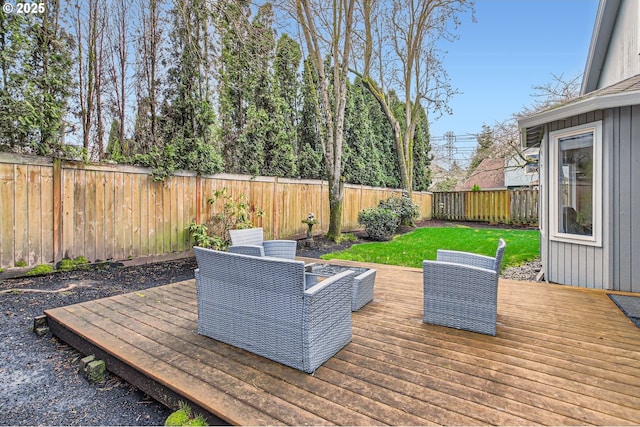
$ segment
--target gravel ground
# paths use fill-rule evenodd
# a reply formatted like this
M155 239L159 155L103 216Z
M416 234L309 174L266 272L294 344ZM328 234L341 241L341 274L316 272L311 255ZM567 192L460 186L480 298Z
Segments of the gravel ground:
M125 267L114 264L83 271L56 273L46 276L0 280L0 421L0 425L163 425L170 410L110 373L102 384L91 384L78 373L80 354L69 346L48 335L40 337L30 331L34 318L48 309L129 292L192 278L196 265L194 257L181 260ZM323 238L316 238L316 246L309 248L299 245L298 255L316 258L325 253L346 248L365 239L366 234L356 233L358 240L337 245ZM541 264L537 261L521 267L504 269L502 277L519 280L535 280ZM432 221L418 225L441 226L447 224ZM48 291L35 292L26 290Z
M162 425L170 413L168 409L117 377L109 374L104 382L96 385L90 383L78 373L80 354L67 345L48 335L40 337L30 331L34 317L41 315L44 310L193 278L194 257L183 260L126 267L112 266L95 270L61 273L32 278L19 278L0 281L0 383L0 425ZM67 288L75 285L70 291L56 292L28 292L23 289L46 290L50 291ZM19 289L24 291L2 292L10 289Z

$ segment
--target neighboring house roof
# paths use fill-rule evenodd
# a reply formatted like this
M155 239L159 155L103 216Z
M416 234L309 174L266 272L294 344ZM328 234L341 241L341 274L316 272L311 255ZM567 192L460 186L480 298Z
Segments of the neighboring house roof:
M487 158L480 163L471 175L461 186L459 190L470 190L477 185L481 190L498 189L505 189L504 176L504 168L505 160L502 158L491 159Z

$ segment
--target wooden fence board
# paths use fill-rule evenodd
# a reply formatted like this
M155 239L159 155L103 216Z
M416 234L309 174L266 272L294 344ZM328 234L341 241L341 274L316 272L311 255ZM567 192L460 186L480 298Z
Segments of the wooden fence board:
M103 215L98 219L99 212L97 208L98 203L96 195L96 171L87 171L86 174L85 201L85 219L84 223L85 233L85 238L83 244L82 254L85 258L93 260L97 259L97 237L96 224L98 221L103 222Z
M14 209L14 188L15 184L14 175L14 165L10 164L0 163L0 217L3 221L0 221L0 267L14 266L15 255L14 252L14 244L15 240L14 235L15 214Z
M41 187L42 177L39 165L27 165L26 178L27 216L26 223L28 258L28 264L33 265L41 264L43 262L42 257L42 248L43 244L42 237L42 226L40 218L42 207L41 203L42 185Z
M41 177L40 209L40 218L38 218L40 226L40 233L42 241L41 254L41 263L51 263L54 261L53 230L54 210L53 187L53 167L49 166L39 166L39 172Z
M107 176L105 172L103 176L104 182L104 225L105 233L103 241L104 247L104 260L110 260L115 258L115 249L116 245L115 238L115 230L116 226L115 217L115 206L116 201L115 196L116 189L115 186L115 182L112 178L112 176Z

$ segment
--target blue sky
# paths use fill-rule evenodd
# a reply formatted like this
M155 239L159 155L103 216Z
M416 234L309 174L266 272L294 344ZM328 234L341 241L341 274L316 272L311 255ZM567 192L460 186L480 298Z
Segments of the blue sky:
M434 144L439 144L444 133L450 131L457 135L459 154L462 158L469 157L469 150L477 145L468 134L479 134L483 124L492 125L510 118L514 114L533 104L534 86L543 86L553 80L552 75L562 76L567 80L583 73L585 66L599 0L477 0L475 5L477 22L473 23L469 17L464 19L457 31L459 39L442 47L447 50L443 60L453 86L460 92L449 103L454 112L430 123L430 129Z

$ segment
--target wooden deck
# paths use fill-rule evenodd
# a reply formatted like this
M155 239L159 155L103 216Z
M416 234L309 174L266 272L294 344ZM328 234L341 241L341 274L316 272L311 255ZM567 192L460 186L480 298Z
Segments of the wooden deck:
M197 312L194 280L46 311L53 333L84 352L93 352L107 361L107 367L169 406L181 399L231 424L446 425L640 425L640 329L624 316L604 292L544 284L508 281L500 281L497 338L422 323L422 270L378 265L374 301L353 315L353 341L311 376L197 334Z

